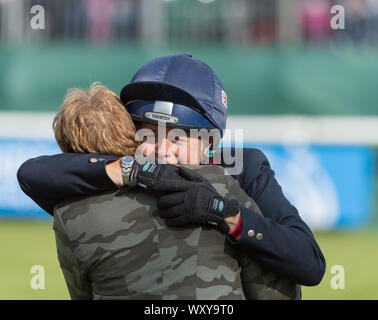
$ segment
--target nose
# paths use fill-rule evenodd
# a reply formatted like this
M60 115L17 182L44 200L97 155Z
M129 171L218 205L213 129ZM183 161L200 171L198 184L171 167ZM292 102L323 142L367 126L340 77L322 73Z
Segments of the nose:
M162 162L164 162L170 158L173 158L175 154L174 146L172 142L171 141L166 139L167 138L161 138L155 145L155 154L156 158Z

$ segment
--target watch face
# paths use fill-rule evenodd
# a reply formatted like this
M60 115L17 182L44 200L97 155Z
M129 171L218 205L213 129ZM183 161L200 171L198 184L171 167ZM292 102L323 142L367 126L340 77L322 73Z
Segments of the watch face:
M134 158L130 156L126 156L121 160L123 164L128 165L132 164L134 160Z

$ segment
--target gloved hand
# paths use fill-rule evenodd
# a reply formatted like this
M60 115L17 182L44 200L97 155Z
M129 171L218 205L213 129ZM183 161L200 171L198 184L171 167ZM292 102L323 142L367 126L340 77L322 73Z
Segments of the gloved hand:
M208 225L213 225L219 228L223 233L229 233L229 225L223 220L228 217L237 215L240 211L240 207L237 201L233 199L228 199L220 196L212 186L206 182L178 181L168 181L164 183L156 183L155 190L162 193L168 193L161 196L158 200L157 205L159 209L159 216L165 219L167 226L182 226L191 224Z
M142 165L140 165L135 161L133 165L129 187L134 188L132 187L138 186L142 188L152 192L156 192L155 187L156 183L164 183L167 181L186 181L201 182L205 182L210 184L207 179L203 177L199 174L194 171L184 167L168 164L157 164L148 162Z

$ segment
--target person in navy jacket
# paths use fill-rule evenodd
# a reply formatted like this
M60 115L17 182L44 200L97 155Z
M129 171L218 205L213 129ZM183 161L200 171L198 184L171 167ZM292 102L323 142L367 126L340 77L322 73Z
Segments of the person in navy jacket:
M238 182L240 186L257 204L263 213L263 217L250 210L243 207L226 221L231 232L225 232L225 236L231 244L245 248L255 260L263 266L301 285L313 286L319 284L325 272L325 259L310 229L301 218L297 210L285 197L266 156L258 149L219 149L213 140L208 151L211 164L217 164L227 168L232 166L224 158L225 151L240 155L242 162L241 171L232 175ZM186 130L196 128L217 129L222 133L225 128L227 111L227 97L220 81L211 68L201 61L193 59L190 54L157 58L146 64L138 71L129 84L124 87L121 93L121 100L136 124L143 124L147 127L153 128L157 121L164 121L167 127L181 128ZM27 160L18 170L17 177L22 190L44 210L52 215L55 205L68 198L112 191L123 185L125 169L119 156L91 154L64 153L50 156L42 156ZM171 219L168 213L175 211L174 204L169 208L165 207L165 216L167 224L180 226L191 222L186 219ZM151 153L161 159L157 145ZM179 194L180 190L172 190L173 195ZM195 202L200 199L191 199Z

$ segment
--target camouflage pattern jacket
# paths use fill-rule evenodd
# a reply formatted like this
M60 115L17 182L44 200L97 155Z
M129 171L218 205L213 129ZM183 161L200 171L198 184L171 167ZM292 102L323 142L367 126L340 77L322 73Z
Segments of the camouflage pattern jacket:
M72 299L185 299L189 300L204 299L300 299L301 293L300 286L269 271L262 268L240 248L227 241L224 235L214 228L197 226L178 228L167 227L162 219L158 216L155 196L142 190L122 188L121 190L83 198L70 199L57 205L54 212L54 226L59 261ZM225 175L225 169L219 166L187 166L207 178L220 195L238 200L241 205L252 210L256 214L262 214L256 204L239 186L238 182L229 175Z

